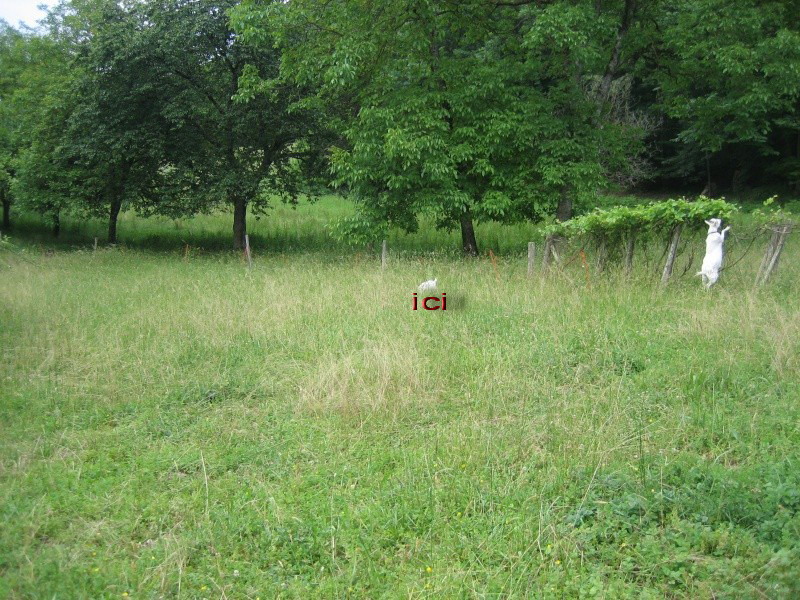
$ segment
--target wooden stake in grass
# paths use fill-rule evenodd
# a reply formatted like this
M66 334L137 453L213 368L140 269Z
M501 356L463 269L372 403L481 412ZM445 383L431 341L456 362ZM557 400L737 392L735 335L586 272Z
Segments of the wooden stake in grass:
M673 271L674 265L677 255L677 251L680 240L682 225L678 224L673 229L669 246L667 257L661 279L662 286L668 283Z
M551 261L552 256L555 254L555 236L551 235L548 235L545 241L543 253L543 259L542 266L544 272L549 268Z
M98 243L98 239L96 236L94 239L93 252L96 252Z
M630 276L632 272L633 265L633 261L635 245L635 235L633 232L629 232L626 238L625 255L624 264L625 272L626 276Z
M602 273L605 269L608 257L607 237L603 234L597 242L597 264L598 272Z
M528 242L528 252L527 259L528 257L527 274L528 277L532 277L534 273L534 267L536 252L536 244L533 242Z
M551 251L553 258L557 264L561 264L561 259L558 253L557 248L557 243L558 239L556 239L551 247Z
M489 254L492 265L495 273L496 279L499 283L500 277L496 258L492 250L493 249L489 249Z
M250 246L249 241L249 235L245 234L245 253L248 263L248 268L251 269L252 267L252 259Z
M784 247L786 240L792 229L792 224L784 224L772 228L772 235L768 244L758 272L755 281L756 285L764 285L769 279L777 265Z
M580 249L579 253L585 272L587 287L591 286L590 276L590 272L588 262L586 258L586 255L583 249Z
M381 253L381 269L384 270L387 268L388 260L388 245L387 240L384 239L382 242Z
M200 453L201 457L201 463L204 477L205 491L205 514L207 519L209 512L209 493L208 480L205 462L202 450Z

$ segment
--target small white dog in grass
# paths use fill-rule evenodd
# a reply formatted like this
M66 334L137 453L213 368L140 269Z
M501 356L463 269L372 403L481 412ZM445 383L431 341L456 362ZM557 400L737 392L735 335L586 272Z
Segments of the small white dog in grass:
M432 279L421 283L418 287L419 291L423 292L437 290L437 283L438 279Z
M701 271L696 274L701 276L704 285L708 289L717 282L722 265L723 259L723 246L725 238L725 234L730 230L730 226L726 227L721 231L722 220L717 218L713 218L704 222L709 226L706 242L706 250L701 269Z

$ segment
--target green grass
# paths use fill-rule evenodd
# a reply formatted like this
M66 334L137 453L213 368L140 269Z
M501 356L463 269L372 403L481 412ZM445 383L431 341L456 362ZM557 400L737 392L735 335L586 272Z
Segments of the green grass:
M354 214L353 203L336 196L324 196L314 203L304 199L295 207L278 202L264 215L248 215L248 231L254 252L271 253L325 252L352 255L355 250L334 237L332 229L337 219ZM184 251L187 245L195 252L216 252L230 249L232 245L232 222L228 213L201 215L188 219L172 219L164 217L140 218L130 210L119 217L119 241L129 248L151 251ZM39 220L23 216L16 220L14 234L28 242L56 249L86 248L92 245L95 236L101 245L106 238L106 222L99 220L63 219L61 235L57 240ZM388 240L395 253L416 255L434 252L440 255L458 256L460 252L460 231L435 230L430 219L423 218L419 230L411 234L395 229L390 232ZM482 248L500 254L524 252L527 241L535 237L537 228L534 224L503 225L495 223L478 223L475 228Z
M661 248L654 243L637 256L638 271L627 281L615 268L602 275L590 270L589 286L579 261L529 280L525 275L524 228L479 230L483 250L496 233L498 259L460 260L443 251L454 238L426 228L414 237L394 236L391 268L381 274L376 255L333 245L322 225L347 209L329 199L318 208L282 209L254 226L256 258L251 272L236 253L211 251L227 243L228 221L214 215L183 223L142 222L127 214L120 228L123 245L91 252L90 241L100 225L65 225L65 240L54 245L30 223L20 225L10 247L0 253L0 597L17 598L465 598L797 598L800 589L800 239L791 239L775 281L762 290L751 289L763 246L761 241L707 294L691 271L662 290L656 274ZM409 310L416 283L437 276L453 307L444 313ZM734 261L748 246L733 237L730 257ZM702 251L702 238L692 238L682 256Z

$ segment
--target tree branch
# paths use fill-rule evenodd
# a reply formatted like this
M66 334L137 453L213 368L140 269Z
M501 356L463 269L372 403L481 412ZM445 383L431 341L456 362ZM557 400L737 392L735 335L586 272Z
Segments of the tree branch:
M600 98L604 100L608 97L611 85L619 66L621 49L625 37L630 27L636 8L636 0L625 0L621 21L612 53L600 86Z
M188 82L199 92L207 98L220 114L225 117L226 113L216 99L206 90L201 86L189 75L177 69L172 69L174 73Z

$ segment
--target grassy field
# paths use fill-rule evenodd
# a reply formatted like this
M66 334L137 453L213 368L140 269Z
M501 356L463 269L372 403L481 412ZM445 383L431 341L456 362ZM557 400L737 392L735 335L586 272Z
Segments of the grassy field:
M312 203L303 198L296 207L276 202L266 215L248 215L248 230L255 252L274 253L320 252L353 255L353 248L337 239L333 232L337 220L353 215L355 211L352 203L338 196L323 196ZM231 235L232 222L227 214L202 215L189 219L172 219L164 217L139 218L131 211L120 214L119 225L122 241L127 248L153 251L185 250L186 244L196 252L229 250L232 246ZM106 238L107 224L101 220L62 219L61 236L56 240L39 220L23 217L15 222L15 234L27 242L55 249L88 248L96 236L101 243ZM422 218L419 230L413 234L394 229L389 233L388 240L394 252L401 256L435 253L439 256L460 257L461 232L437 230L430 219ZM525 253L527 241L537 238L538 227L533 224L502 225L495 223L476 223L476 232L481 248L499 255ZM600 204L609 206L624 203L641 203L644 199L631 196L604 196L599 199ZM800 200L795 200L788 205L800 214Z
M501 256L466 261L449 255L458 238L426 228L414 236L392 236L393 260L382 274L376 255L333 244L323 226L348 210L330 199L311 209L281 209L252 227L256 257L251 272L238 254L227 252L229 220L214 216L183 222L122 219L120 247L90 250L103 224L64 225L64 239L55 245L31 223L22 222L0 258L0 597L17 598L800 598L800 236L793 236L774 282L759 291L751 286L764 244L760 241L706 294L691 270L661 290L656 275L661 246L643 250L631 280L616 270L586 275L578 262L528 280L523 255L529 229L479 227L479 243ZM436 276L451 302L446 312L411 311L411 295L419 281ZM689 240L677 275L693 249L702 255L702 237ZM742 256L747 246L733 237L730 258Z
M352 248L334 238L331 231L336 220L354 214L353 205L339 197L325 196L312 203L303 200L296 208L279 202L264 216L248 216L248 230L254 251L272 253L320 252L352 254ZM196 251L223 251L231 248L231 217L216 215L203 215L188 219L171 219L164 217L141 219L131 212L121 214L119 226L122 240L128 248L152 251L183 250L187 244ZM54 240L50 232L37 221L23 218L16 226L16 232L26 240L53 248L68 249L74 247L86 247L96 235L101 242L106 238L106 224L99 220L86 222L66 219L59 240ZM396 230L389 235L389 241L394 249L403 254L422 254L434 252L440 255L460 256L460 233L437 230L428 222L424 222L417 233L409 234ZM475 226L483 246L497 254L524 251L525 244L534 234L536 228L533 224L505 225L486 223Z

